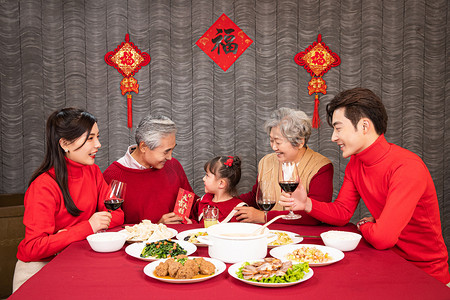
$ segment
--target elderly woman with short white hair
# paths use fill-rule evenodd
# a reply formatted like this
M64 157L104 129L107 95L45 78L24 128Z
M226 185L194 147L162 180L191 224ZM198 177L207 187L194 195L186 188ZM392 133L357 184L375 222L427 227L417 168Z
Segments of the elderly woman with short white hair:
M281 191L278 181L278 173L280 162L296 162L298 173L301 181L306 190L308 196L323 202L331 202L333 191L333 166L330 160L324 156L314 151L307 146L307 143L312 131L311 125L311 121L303 111L296 110L288 108L280 108L272 113L271 117L265 122L265 128L270 138L270 144L274 153L267 154L259 161L257 182L253 187L252 191L248 193L240 195L241 200L250 205L249 207L237 207L236 219L242 222L247 222L262 223L266 221L264 211L256 209L256 192L258 188L258 182L263 181L270 184L275 192L277 203L267 215L268 220L280 215L289 213L278 202ZM301 211L294 211L294 213L301 215L302 218L291 220L280 219L276 222L313 225L322 223Z
M142 119L136 130L135 136L136 144L129 146L124 156L110 165L103 173L105 179L108 183L115 179L127 183L127 190L122 208L125 215L125 224L135 224L147 219L155 223L175 224L180 223L184 220L173 212L179 188L192 192L192 188L179 161L172 157L172 153L176 145L176 124L167 117L148 115ZM185 219L187 223L192 223L189 219Z

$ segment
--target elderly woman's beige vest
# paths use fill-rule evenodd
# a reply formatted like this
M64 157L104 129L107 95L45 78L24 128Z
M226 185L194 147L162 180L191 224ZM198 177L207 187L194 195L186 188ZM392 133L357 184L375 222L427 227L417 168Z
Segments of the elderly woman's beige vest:
M309 193L309 187L311 180L318 171L324 166L332 162L326 157L314 151L307 147L306 151L297 166L299 175L301 182L305 188L307 193ZM282 206L278 204L278 200L281 193L281 187L279 186L278 179L279 162L276 156L276 153L272 153L265 156L260 160L258 168L258 181L272 182L276 193L277 203L273 209L271 210L283 210Z

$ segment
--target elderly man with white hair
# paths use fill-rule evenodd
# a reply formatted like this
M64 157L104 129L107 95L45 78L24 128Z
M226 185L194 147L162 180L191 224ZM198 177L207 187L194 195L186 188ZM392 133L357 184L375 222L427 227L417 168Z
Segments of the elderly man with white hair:
M174 122L167 117L148 115L142 119L135 133L136 144L130 146L124 156L110 165L103 173L105 179L108 183L115 179L127 183L127 190L122 208L125 215L125 223L130 224L140 223L144 219L150 220L154 223L160 223L171 224L180 223L184 220L173 212L179 188L192 192L192 188L179 161L172 157L172 153L176 145L176 134L177 130Z

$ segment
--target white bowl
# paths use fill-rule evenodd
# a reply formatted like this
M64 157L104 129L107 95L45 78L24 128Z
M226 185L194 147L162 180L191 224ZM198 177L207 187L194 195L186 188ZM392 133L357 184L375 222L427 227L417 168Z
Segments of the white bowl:
M321 233L320 235L325 245L331 247L338 249L342 251L351 251L355 249L359 243L361 239L362 235L352 232L331 230L326 232Z
M91 234L86 238L89 244L94 251L99 252L112 252L120 250L123 246L128 236L119 232L102 232L101 233Z
M199 241L208 245L208 253L211 258L217 259L227 263L234 263L242 261L247 261L261 259L267 255L267 244L277 238L275 236L269 241L269 229L265 228L263 233L249 236L247 235L262 227L261 225L249 223L229 222L231 223L218 224L211 226L206 229L208 235L198 237Z

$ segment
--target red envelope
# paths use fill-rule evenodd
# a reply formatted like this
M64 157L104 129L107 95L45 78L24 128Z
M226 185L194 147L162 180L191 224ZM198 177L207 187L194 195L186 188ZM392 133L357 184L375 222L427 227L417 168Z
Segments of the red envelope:
M179 216L183 218L183 219L182 223L186 224L187 223L185 219L185 217L189 218L193 202L195 197L195 193L187 191L181 188L179 188L179 190L176 201L174 209L174 213Z

